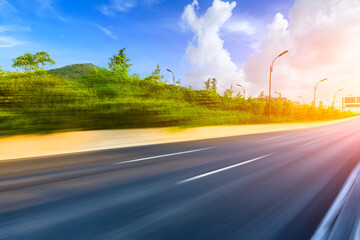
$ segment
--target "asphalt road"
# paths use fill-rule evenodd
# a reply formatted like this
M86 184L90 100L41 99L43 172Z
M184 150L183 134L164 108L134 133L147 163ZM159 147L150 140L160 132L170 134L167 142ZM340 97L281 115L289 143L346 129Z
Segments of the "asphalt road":
M126 148L21 160L0 162L0 239L44 239L48 240L65 239L164 239L168 240L187 239L244 239L249 240L258 239L355 239L360 236L359 224L360 206L359 200L360 184L355 170L360 159L360 118L334 125L310 129L178 143Z

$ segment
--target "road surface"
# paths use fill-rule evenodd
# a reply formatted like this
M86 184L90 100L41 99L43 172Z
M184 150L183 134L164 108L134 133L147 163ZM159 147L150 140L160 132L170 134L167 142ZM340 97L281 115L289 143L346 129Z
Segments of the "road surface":
M359 236L359 198L360 184L355 170L360 159L360 118L329 126L310 129L177 143L137 147L0 162L0 240L35 239L68 239L164 239L168 240L187 239L262 239L355 239Z

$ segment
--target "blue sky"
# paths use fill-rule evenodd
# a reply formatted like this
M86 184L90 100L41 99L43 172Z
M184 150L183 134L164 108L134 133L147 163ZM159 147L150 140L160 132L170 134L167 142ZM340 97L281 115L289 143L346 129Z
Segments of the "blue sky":
M188 44L193 38L193 33L181 27L181 17L186 5L191 4L193 0L32 0L0 0L0 48L1 52L0 61L0 66L7 70L11 70L11 59L26 52L47 51L58 64L54 67L59 67L75 63L85 63L90 62L102 67L107 67L108 58L120 49L125 47L133 65L132 72L145 76L153 70L158 63L162 69L170 68L174 70L177 77L183 78L183 74L188 70L189 64L184 56ZM224 42L224 48L228 50L234 63L240 68L254 50L253 45L264 37L267 24L272 23L275 13L280 12L286 15L294 3L294 0L237 0L237 5L233 12L231 19L246 21L256 25L256 34L250 36L241 32L221 31L220 35ZM200 8L196 11L200 16L212 5L213 0L199 0Z

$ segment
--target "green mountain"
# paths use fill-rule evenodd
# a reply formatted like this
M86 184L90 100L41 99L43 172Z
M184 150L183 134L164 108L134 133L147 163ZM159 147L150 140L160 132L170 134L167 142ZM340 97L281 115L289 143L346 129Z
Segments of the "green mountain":
M97 66L91 63L86 63L82 64L74 64L55 69L52 69L47 72L56 76L67 78L72 80L77 79L83 78L85 76L93 72L96 67L99 70L106 70L103 68L97 67Z

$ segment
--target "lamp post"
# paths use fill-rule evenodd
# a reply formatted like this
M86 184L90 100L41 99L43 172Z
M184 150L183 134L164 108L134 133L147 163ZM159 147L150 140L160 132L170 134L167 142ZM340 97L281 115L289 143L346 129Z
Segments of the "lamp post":
M323 79L317 82L314 88L314 100L313 105L315 110L316 104L316 93L318 85L318 84L327 80L329 79L326 78L324 79Z
M173 77L173 83L175 86L175 77L174 73L169 69L165 69L169 72L172 73Z
M281 96L281 92L274 91L274 93L279 95L280 96Z
M339 89L339 90L335 92L333 100L333 105L332 103L333 106L334 111L335 109L335 102L337 93L340 93L338 92L343 91L343 89Z
M269 122L271 122L271 87L272 75L274 62L280 57L286 54L287 52L288 54L288 50L285 51L276 57L273 61L270 67L270 71L269 86Z
M323 79L317 82L314 88L314 94L313 109L313 117L314 119L316 118L315 114L316 116L316 93L318 85L318 84L327 80L327 78Z
M299 99L302 99L304 105L305 101L304 98L302 96L298 96Z
M240 87L243 89L244 94L244 98L246 98L246 93L245 89L242 85L238 84L236 85Z

